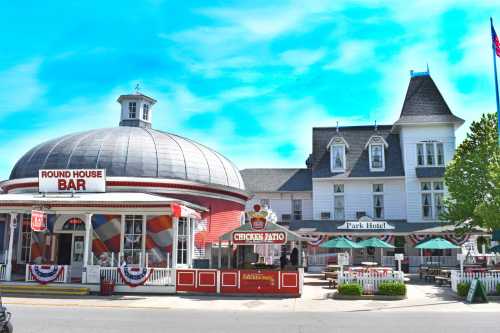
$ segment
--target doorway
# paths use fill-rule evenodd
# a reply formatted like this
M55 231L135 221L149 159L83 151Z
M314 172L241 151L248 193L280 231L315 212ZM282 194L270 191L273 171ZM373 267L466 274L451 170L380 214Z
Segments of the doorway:
M69 234L59 234L58 243L59 244L58 249L58 259L57 261L58 265L71 265L71 257L72 241L73 235L68 233Z

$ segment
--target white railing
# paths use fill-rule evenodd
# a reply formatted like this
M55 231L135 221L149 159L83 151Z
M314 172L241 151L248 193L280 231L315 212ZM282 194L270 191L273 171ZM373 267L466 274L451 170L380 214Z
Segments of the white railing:
M337 260L337 253L326 253L322 254L309 254L307 257L307 265L310 266L325 266L332 262L336 262Z
M148 286L166 286L175 285L175 269L167 268L153 268L152 267L153 271L144 285ZM100 277L105 280L112 281L117 285L125 285L118 271L118 267L100 267Z
M67 265L63 265L63 272L53 281L50 283L70 283L71 281L71 266ZM26 265L25 281L28 282L35 282L36 280L33 276L29 267L31 265L27 264ZM59 267L62 265L55 265Z
M0 264L0 281L5 281L6 279L6 265L4 264Z
M409 266L412 267L418 267L422 265L422 262L424 265L431 264L438 265L444 267L456 267L459 263L457 260L456 256L437 256L423 257L423 259L419 256L405 256L405 260L408 260ZM382 266L391 267L395 267L395 261L394 256L382 256Z
M379 287L380 283L385 282L404 282L404 276L403 272L398 271L390 272L357 272L345 271L341 273L340 272L338 280L340 285L350 283L356 283L360 284L365 292L368 291L377 292Z
M488 294L496 294L496 288L497 284L500 284L500 273L484 272L465 272L463 273L459 271L455 270L451 272L451 286L453 291L457 293L457 285L462 282L467 283L471 282L475 279L479 279L485 288Z

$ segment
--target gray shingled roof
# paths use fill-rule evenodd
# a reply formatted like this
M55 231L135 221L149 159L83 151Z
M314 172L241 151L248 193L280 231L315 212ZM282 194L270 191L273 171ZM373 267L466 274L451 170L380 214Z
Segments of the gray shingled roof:
M246 189L254 193L263 192L294 191L312 191L312 185L311 170L299 168L291 169L275 169L271 168L265 169L245 169L240 171L242 177L246 186Z
M443 122L453 123L460 125L464 123L464 120L453 115L446 102L431 77L426 73L415 75L411 78L403 105L400 117L395 125L410 123Z
M38 177L38 169L90 169L99 168L106 169L107 176L122 177L143 177L177 179L186 180L209 184L222 185L244 190L245 186L237 167L230 161L215 151L194 141L176 135L147 128L121 126L116 128L100 129L71 134L45 142L28 151L16 164L11 172L10 179Z
M391 132L393 126L389 125L380 125L376 130L374 126L357 126L339 127L338 133L336 127L320 128L313 128L313 152L311 158L313 165L312 177L316 178L340 176L345 177L373 177L404 176L404 171L400 146L399 135ZM369 168L369 161L368 148L364 149L366 144L372 135L377 135L383 137L389 145L385 152L385 171L381 172L371 172ZM330 154L327 146L331 139L336 136L342 136L349 146L346 150L346 173L332 173L330 167Z

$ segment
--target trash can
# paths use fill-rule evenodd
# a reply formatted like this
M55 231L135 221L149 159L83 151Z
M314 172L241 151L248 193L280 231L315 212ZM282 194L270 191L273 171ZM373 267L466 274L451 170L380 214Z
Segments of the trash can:
M103 296L109 296L113 295L115 284L114 282L115 281L102 279L100 285L100 295Z

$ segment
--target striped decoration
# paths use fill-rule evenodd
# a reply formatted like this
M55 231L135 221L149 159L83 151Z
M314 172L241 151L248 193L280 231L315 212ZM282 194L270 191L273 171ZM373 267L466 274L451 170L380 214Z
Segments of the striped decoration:
M408 237L414 245L426 240L430 239L434 237L442 237L451 242L459 246L463 245L463 244L469 240L471 236L467 234L461 236L451 233L449 234L439 235L431 234L409 235Z
M393 243L395 236L393 235L383 235L379 237L379 239L387 243L392 244L393 244Z
M328 236L326 235L303 235L311 239L308 241L308 245L314 246L318 246L325 241L328 240Z

